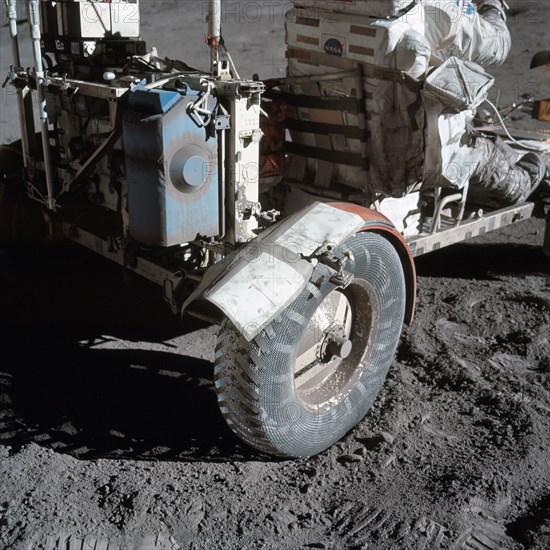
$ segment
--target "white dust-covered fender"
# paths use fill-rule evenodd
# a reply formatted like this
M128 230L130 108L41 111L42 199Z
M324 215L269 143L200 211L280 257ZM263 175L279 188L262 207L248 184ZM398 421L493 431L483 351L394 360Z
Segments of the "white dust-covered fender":
M319 252L328 246L337 246L364 227L364 220L360 215L337 208L327 204L316 202L271 227L259 236L227 256L222 261L208 269L200 284L182 306L182 313L196 299L205 299L219 308L232 322L249 342L297 297L309 281L316 261L304 259Z

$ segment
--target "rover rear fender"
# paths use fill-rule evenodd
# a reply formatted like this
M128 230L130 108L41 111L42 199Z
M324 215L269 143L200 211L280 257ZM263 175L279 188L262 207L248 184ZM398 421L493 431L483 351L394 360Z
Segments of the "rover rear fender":
M249 342L287 307L300 293L310 280L314 264L308 258L320 253L328 246L336 247L358 231L375 231L385 236L396 247L403 262L408 294L412 293L411 305L407 307L407 322L411 321L414 304L414 265L406 243L387 218L376 212L347 203L335 203L327 204L316 202L278 223L210 268L197 288L182 305L182 315L191 303L200 299L205 299L219 308L232 322Z

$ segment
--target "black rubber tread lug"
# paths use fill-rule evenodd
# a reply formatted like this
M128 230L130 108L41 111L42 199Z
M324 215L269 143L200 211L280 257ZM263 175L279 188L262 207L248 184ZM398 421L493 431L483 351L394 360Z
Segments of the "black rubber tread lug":
M233 397L228 398L226 395L225 402L225 407L229 410L241 411L240 413L246 420L246 424L253 427L257 428L261 427L263 423L259 417L258 409L254 407L249 405L243 400ZM223 402L220 399L220 408Z
M256 390L257 384L255 386L250 382L246 380L247 377L245 373L235 371L231 373L231 376L235 378L241 388L240 391L241 396L249 402L252 406L256 407L260 397ZM258 411L256 414L260 413L262 409L259 407L257 407Z
M254 339L254 341L257 345L262 354L267 355L270 353L270 349L269 344L266 338L260 332Z
M252 369L256 366L250 363L257 355L251 353L248 360L242 356L242 342L246 339L238 334L234 327L229 327L226 320L220 331L220 339L225 341L233 338L231 349L225 356L224 360L215 366L215 379L219 382L222 378L226 381L223 390L219 383L215 386L222 413L234 432L245 442L261 451L271 454L276 454L276 450L269 441L265 432L261 429L263 422L258 416L258 412L262 412L259 406L259 397L253 379L259 380ZM234 364L230 361L229 356L235 359ZM228 332L233 332L230 338Z
M261 380L257 375L252 369L248 361L244 356L240 354L236 354L237 362L238 360L240 367L241 365L243 375L252 383L258 386L261 384Z

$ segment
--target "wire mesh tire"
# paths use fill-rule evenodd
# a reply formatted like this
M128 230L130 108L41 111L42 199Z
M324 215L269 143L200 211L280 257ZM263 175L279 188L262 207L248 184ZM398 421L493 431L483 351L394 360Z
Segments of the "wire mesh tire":
M227 423L237 436L256 449L275 455L290 457L307 457L322 452L341 438L363 418L372 405L382 386L394 356L403 324L406 294L404 275L400 259L392 244L376 233L361 233L350 238L335 251L342 259L346 254L345 270L355 275L353 281L344 289L330 281L336 272L322 263L316 265L309 283L295 301L251 341L247 341L228 319L223 322L218 336L214 374L216 391L220 408Z

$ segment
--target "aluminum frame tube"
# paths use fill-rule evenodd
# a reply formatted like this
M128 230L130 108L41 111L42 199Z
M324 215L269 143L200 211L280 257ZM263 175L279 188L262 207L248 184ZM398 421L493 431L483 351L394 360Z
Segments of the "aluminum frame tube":
M40 13L39 0L26 0L27 13L30 29L31 36L37 88L37 94L40 123L40 129L43 152L47 191L47 208L50 210L55 210L53 172L51 149L49 139L49 127L46 106L46 97L45 93L46 81L43 67L41 45Z
M28 160L30 151L29 138L30 140L29 131L31 131L34 139L34 120L27 121L27 112L25 104L25 97L31 93L29 89L22 90L18 88L16 89L21 137L23 159L25 168L28 168ZM21 67L21 63L18 36L17 23L17 0L6 0L11 41L12 59L12 64L16 67ZM29 97L26 102L32 104L32 99Z
M219 70L220 51L221 29L221 0L208 0L208 32L207 36L209 45L211 49L211 72L213 75L217 75Z
M10 34L11 38L12 56L12 63L16 66L20 66L20 56L18 39L17 22L17 0L6 0L6 3L8 11L8 15Z

